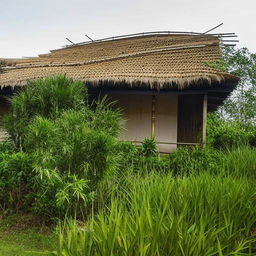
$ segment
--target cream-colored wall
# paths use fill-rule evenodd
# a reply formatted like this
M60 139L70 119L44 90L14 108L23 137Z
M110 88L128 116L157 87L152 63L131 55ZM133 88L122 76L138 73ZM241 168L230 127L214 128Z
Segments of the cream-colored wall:
M177 114L178 96L173 94L169 95L160 95L156 96L156 114L155 125L156 141L160 143L158 145L160 153L161 152L170 152L174 151L177 147L176 142L177 144ZM174 144L164 144L166 143L172 143Z
M115 94L110 96L112 99L117 101L117 106L121 108L122 110L124 121L124 128L119 138L126 141L133 141L142 142L146 138L151 138L151 124L152 102L152 95L131 95L127 94L117 95ZM173 151L176 149L177 137L177 103L178 99L177 95L156 95L155 120L155 129L156 141L160 143L158 143L158 147L160 152L168 153ZM167 144L172 143L174 144Z
M151 96L147 95L114 95L110 97L117 101L117 106L122 110L124 122L123 125L123 130L120 135L120 139L128 141L143 141L147 136L147 138L151 137Z

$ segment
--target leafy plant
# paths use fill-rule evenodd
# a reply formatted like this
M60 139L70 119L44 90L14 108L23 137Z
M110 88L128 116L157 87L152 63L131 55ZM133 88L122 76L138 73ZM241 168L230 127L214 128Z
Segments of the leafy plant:
M8 132L16 144L17 145L22 148L24 139L24 135L28 124L35 116L39 116L49 118L56 118L65 110L74 109L79 110L80 108L85 106L87 97L86 89L83 83L79 81L75 81L61 74L60 76L50 77L40 79L30 82L24 90L20 90L17 94L10 99L11 105L10 113L5 117L5 127Z
M155 139L145 138L143 142L142 143L141 150L141 154L146 157L155 156L157 155L157 147Z
M29 190L25 196L29 202L28 209L42 215L63 217L65 213L82 216L93 203L94 195L98 187L103 180L114 175L117 169L117 162L118 156L115 151L116 137L120 130L120 112L112 107L112 103L105 98L96 102L92 106L88 105L86 89L84 83L70 79L65 76L56 76L33 81L26 88L15 95L11 100L11 112L6 121L6 127L11 136L11 140L18 146L18 150L29 156L31 160L31 173L28 177ZM14 177L19 171L18 167L13 169Z
M128 177L128 189L121 190L118 196L114 196L108 209L100 211L100 213L85 224L79 224L71 220L64 223L59 232L59 246L54 255L118 255L122 256L135 255L189 255L193 256L204 255L254 255L255 251L254 245L256 238L252 230L255 224L255 217L256 211L254 205L256 200L253 185L242 179L237 180L219 176L215 178L209 174L178 178L174 180L171 176L165 176L157 174L151 174L144 178Z
M31 185L32 173L32 159L30 155L20 152L16 153L12 153L8 152L0 153L0 204L3 209L7 209L15 211L15 212L28 209L30 205L29 201L26 195L32 191Z
M245 126L240 123L234 121L232 122L228 122L219 118L217 115L209 115L208 120L207 137L207 141L209 145L217 149L226 149L238 147L250 144L253 146L255 129L254 127Z
M169 155L169 167L172 171L174 175L183 175L194 174L202 172L206 172L209 171L213 173L220 169L220 161L222 163L223 153L210 148L206 148L196 147L191 148L187 147L179 147L177 151Z
M241 123L245 125L252 124L256 125L256 78L256 54L251 52L246 48L237 49L230 47L225 47L223 50L223 56L228 67L228 71L236 75L240 78L240 82L229 98L225 101L224 105L219 108L218 112L224 120L235 121Z
M212 68L225 72L229 71L228 70L228 64L225 59L221 58L223 59L219 59L215 61L207 62L207 65Z

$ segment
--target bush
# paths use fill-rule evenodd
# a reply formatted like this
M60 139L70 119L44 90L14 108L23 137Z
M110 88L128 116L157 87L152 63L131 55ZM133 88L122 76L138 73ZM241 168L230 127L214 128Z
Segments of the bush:
M224 150L232 148L235 148L246 145L250 145L254 146L256 139L256 128L254 127L245 126L236 122L227 122L219 118L215 115L209 115L208 121L207 136L207 143L216 149Z
M87 121L90 111L86 109L78 111L71 110L63 112L59 118L52 120L41 117L37 117L33 119L28 127L25 139L25 150L33 155L36 175L36 184L35 188L36 194L36 200L34 206L36 212L50 216L64 216L63 208L72 212L72 213L81 214L81 209L85 210L88 206L88 202L92 202L92 196L95 192L100 182L107 177L114 175L117 170L117 162L118 156L115 152L116 139L95 125L94 121L97 121L97 114L92 121ZM108 130L106 123L104 129ZM117 114L116 123L119 120Z
M32 190L27 191L26 198L32 201L28 209L49 216L64 216L67 211L73 214L80 214L90 206L98 187L102 180L116 173L118 155L115 151L116 137L120 130L120 111L112 109L112 103L108 102L105 98L89 106L87 102L87 93L84 83L62 76L57 76L37 80L30 83L27 87L12 98L11 103L11 111L6 120L6 127L18 149L31 158L32 176L28 175L27 182ZM13 177L20 173L19 167L12 169ZM5 152L7 152L7 146L2 146Z
M33 175L32 171L33 169L32 164L32 160L31 156L25 153L20 152L11 154L9 151L4 153L0 153L0 203L2 208L12 210L14 211L27 210L29 209L30 205L27 195L31 192L32 188L32 184L31 183Z
M142 143L142 145L140 149L141 149L140 152L142 156L149 157L156 156L158 152L157 149L156 141L153 139L146 138Z
M231 177L238 178L246 178L254 183L256 179L256 148L245 147L241 147L234 150L229 151L224 155L223 164L224 164L221 168L223 171L223 175L226 176L230 175Z
M39 79L31 82L28 85L24 90L20 90L16 95L11 98L11 108L10 112L5 119L5 127L8 132L17 146L22 147L24 139L24 134L29 123L35 116L40 116L50 118L57 118L64 110L73 109L78 110L86 105L87 95L86 89L83 83L78 81L75 81L63 75L58 76Z
M5 141L0 142L0 154L3 153L8 153L10 154L15 152L15 146L13 142L14 141L9 140L5 140Z
M115 150L116 155L119 155L118 164L119 171L120 175L126 171L131 170L133 170L134 166L136 163L138 158L139 150L138 146L137 146L130 142L120 141L119 141L116 143Z
M91 205L93 201L94 197L94 193L91 188L89 182L91 181L81 178L79 178L78 175L64 174L60 175L57 170L43 169L36 168L35 170L36 174L34 180L33 193L30 194L30 197L33 197L33 204L31 208L32 211L38 214L46 216L50 218L57 217L63 218L65 215L72 216L78 216L80 217L85 216L88 211L87 207Z
M250 127L249 134L249 145L253 147L256 147L256 127L254 126L252 127Z
M174 175L187 175L191 173L195 173L204 172L208 171L215 172L220 169L220 162L222 161L223 155L221 152L210 148L194 147L188 148L190 147L179 147L175 152L169 155L169 167L172 171Z

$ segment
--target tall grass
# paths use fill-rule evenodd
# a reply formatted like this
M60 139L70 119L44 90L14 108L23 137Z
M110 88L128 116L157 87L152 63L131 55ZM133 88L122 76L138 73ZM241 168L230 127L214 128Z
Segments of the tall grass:
M175 179L168 175L164 176L157 174L152 174L145 177L136 179L132 176L126 179L127 184L119 194L114 196L108 209L103 210L86 224L82 226L73 221L68 221L60 231L60 243L57 255L73 256L88 255L138 256L157 255L193 256L206 255L255 255L256 252L253 247L256 241L255 227L256 221L256 210L255 206L256 200L255 188L245 179L232 179L228 177L214 176L206 173L198 176L183 177Z
M224 163L223 174L226 175L230 175L237 178L244 177L252 181L256 181L256 148L245 147L241 147L233 150L231 150L222 156L224 156Z

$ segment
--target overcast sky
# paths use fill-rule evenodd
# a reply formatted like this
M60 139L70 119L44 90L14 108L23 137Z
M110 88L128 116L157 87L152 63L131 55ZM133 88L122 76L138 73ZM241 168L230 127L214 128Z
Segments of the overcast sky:
M94 39L104 38L109 36L140 32L162 30L203 32L224 21L224 25L214 32L235 32L238 36L239 42L238 47L244 46L248 47L251 51L256 52L256 35L255 31L256 19L256 0L105 0L4 0L0 0L0 57L10 57L35 56L41 53L46 53L52 49L59 48L68 43L65 38L67 37L76 42L86 41L84 34L87 34Z

